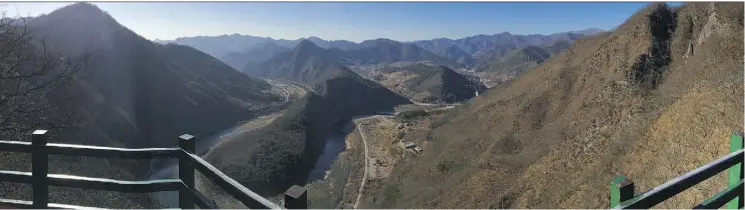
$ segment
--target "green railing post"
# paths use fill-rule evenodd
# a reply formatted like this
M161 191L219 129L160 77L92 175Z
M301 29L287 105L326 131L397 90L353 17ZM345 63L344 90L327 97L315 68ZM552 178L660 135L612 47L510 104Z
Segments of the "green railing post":
M184 184L187 189L181 189L179 192L179 208L184 209L194 209L194 203L191 190L195 190L195 176L194 167L189 159L190 158L185 155L190 154L194 154L196 149L195 139L193 135L186 134L179 136L178 146L187 154L185 154L179 158L179 178Z
M736 186L743 178L743 168L742 163L738 163L730 168L729 170L728 187ZM743 149L743 137L742 132L734 132L731 137L731 152L735 152ZM727 205L727 209L742 209L745 202L743 202L743 195L741 195L731 201Z
M32 208L37 209L43 209L48 208L48 161L48 155L46 146L48 142L47 130L35 130L32 134L32 144L33 150L31 160L32 164Z
M626 176L618 175L611 181L610 186L611 195L610 208L614 208L623 202L628 200L634 197L635 192L634 191L634 185Z
M308 207L307 193L307 189L303 187L301 187L297 185L293 185L285 192L284 201L284 207L287 209L307 209Z

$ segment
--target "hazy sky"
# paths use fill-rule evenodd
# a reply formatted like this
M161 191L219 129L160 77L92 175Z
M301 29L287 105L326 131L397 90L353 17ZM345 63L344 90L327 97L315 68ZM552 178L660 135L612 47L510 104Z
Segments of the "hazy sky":
M345 39L358 42L364 40L378 38L388 38L400 41L407 41L437 38L460 38L480 34L494 34L506 31L517 34L550 33L584 29L594 27L607 30L617 26L646 4L641 2L603 3L578 2L570 3L464 3L362 3L299 3L219 2L108 2L95 4L110 14L122 24L148 39L163 39L170 40L180 37L205 35L210 36L235 33L276 38L295 39L303 37L314 36L329 40ZM11 15L21 14L35 16L50 12L69 3L48 2L44 3L9 3L3 8Z

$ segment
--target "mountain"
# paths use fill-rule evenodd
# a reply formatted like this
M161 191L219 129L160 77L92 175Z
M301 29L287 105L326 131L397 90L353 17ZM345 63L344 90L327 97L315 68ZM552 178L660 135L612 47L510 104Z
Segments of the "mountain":
M283 48L294 48L301 40L308 40L323 48L332 50L345 51L348 65L389 63L401 61L407 62L428 60L438 64L456 68L473 64L479 57L488 56L505 51L518 49L527 46L547 45L559 41L572 41L580 37L592 35L602 32L602 30L592 28L590 29L546 35L515 35L507 32L493 35L479 35L455 40L447 39L438 39L417 41L409 43L403 43L387 39L381 39L367 40L359 43L343 40L326 40L313 36L307 38L295 40L287 40L283 39L277 40L267 37L258 37L238 34L215 36L182 37L172 41L164 40L156 40L160 43L173 43L190 46L216 57L238 69L242 69L241 62L254 63L258 62L251 59L240 61L241 54L260 54L275 55L277 48L265 48L270 42ZM264 49L269 51L263 53Z
M331 51L321 48L308 40L302 40L292 51L281 53L266 61L253 65L248 65L243 72L251 76L258 77L280 78L297 82L308 85L314 85L323 82L326 78L324 74L336 71L343 67L340 63L341 58ZM326 69L333 69L327 71Z
M566 50L570 45L569 41L558 41L548 45L528 46L506 52L502 52L491 54L490 57L485 57L481 59L474 65L473 70L479 75L481 79L489 84L488 86L493 86L503 82L511 80L536 67L553 56Z
M444 66L432 65L418 63L416 64L397 67L385 67L381 69L373 71L366 71L371 73L370 77L379 83L417 102L430 103L443 103L450 104L464 101L475 96L476 92L482 92L486 89L484 85L468 79L462 75Z
M429 51L423 49L413 44L403 43L387 39L376 39L374 40L367 40L354 47L344 51L345 62L349 65L368 64L374 64L400 62L406 62L429 61L433 63L452 67L461 65L452 60L437 55Z
M220 129L251 116L251 109L257 109L275 100L276 96L266 95L262 93L270 87L268 83L245 76L214 58L191 47L170 44L166 45L156 44L144 39L116 22L113 18L93 5L78 3L57 10L47 15L41 16L30 22L32 36L41 38L52 47L67 54L81 53L84 49L94 55L94 65L90 66L90 73L84 82L90 84L91 90L103 96L103 104L121 109L134 120L132 129L140 131L140 136L127 141L140 140L127 145L135 147L148 146L170 146L176 143L174 137L180 133L189 132L197 134L206 131ZM203 125L197 121L210 121L210 125ZM216 112L212 110L224 110L224 112ZM151 139L164 139L158 141Z
M568 32L570 33L575 34L582 34L580 35L590 36L605 32L605 30L597 28L591 28L587 29L573 31Z
M292 48L283 47L274 42L268 41L256 45L250 48L245 51L239 52L232 52L225 56L220 59L227 64L236 69L242 69L246 67L249 63L257 63L265 61L281 53L286 52L291 50Z
M87 3L75 3L29 21L29 32L36 41L43 39L51 51L56 51L66 56L78 56L87 51L91 61L84 70L89 73L73 84L80 100L74 102L77 109L86 115L87 122L85 127L66 130L54 129L55 136L50 141L54 142L135 148L150 147L173 147L177 145L177 137L186 133L202 138L209 134L229 127L240 121L252 118L264 108L283 101L277 95L270 93L271 86L262 80L250 78L210 56L191 47L171 44L163 45L150 42L121 25L112 17L95 6ZM52 157L50 169L56 173L72 173L76 175L128 180L137 180L147 177L150 162L106 159L83 158L72 160ZM50 197L85 206L102 206L112 208L155 208L146 195L126 195L106 192L84 193L78 190L53 189ZM10 169L16 164L17 157L4 154L1 162L4 169ZM31 192L15 191L19 195Z
M408 101L393 93L378 84L361 77L347 68L343 65L337 51L324 49L318 46L311 41L307 40L303 40L290 52L286 52L276 56L269 60L254 66L248 66L244 73L258 77L263 77L283 79L300 83L310 87L317 93L323 96L334 93L343 89L346 94L354 95L355 99L365 95L356 95L359 94L370 94L368 99L387 106L391 104L397 104ZM366 107L376 103L361 104L355 106L353 102L348 100L349 107ZM338 89L329 88L329 85L340 85L346 84L351 86ZM379 101L374 99L380 97Z
M387 39L368 40L345 50L337 48L326 49L322 48L309 39L300 42L295 48L296 55L292 55L288 52L277 56L264 63L249 63L243 72L255 77L271 77L292 78L302 81L306 78L294 78L295 77L305 77L306 73L300 74L284 68L279 71L268 71L277 68L283 65L303 65L301 64L285 64L287 60L297 59L291 56L301 56L300 60L304 61L307 59L317 61L315 65L322 65L318 68L324 68L328 65L350 66L376 64L382 64L400 62L419 62L426 61L440 65L455 66L460 66L459 64L451 60L443 58L420 48L412 44L407 44ZM312 46L308 45L310 43L314 44ZM321 72L313 70L315 73ZM283 75L289 73L293 75Z
M294 104L279 117L266 127L240 135L236 140L217 145L205 158L228 175L261 195L272 196L282 192L294 184L304 185L315 162L324 149L326 144L353 116L389 111L398 105L410 103L407 99L374 82L366 80L339 63L340 58L332 51L320 47L308 40L302 40L292 51L282 53L268 60L255 65L249 65L245 71L249 75L292 81L309 87L313 90L302 100ZM216 187L208 185L210 192L217 191Z
M596 29L589 29L578 31L557 33L546 35L535 34L527 35L518 35L507 32L491 35L478 35L454 40L445 38L429 40L422 40L413 42L414 44L441 56L457 60L464 56L463 54L468 54L475 58L505 51L508 51L529 46L545 45L560 41L572 41L582 37L596 34L602 32L602 30ZM456 51L454 47L463 52L461 53L455 53L455 58L451 54Z
M357 45L357 43L349 41L343 40L329 40L329 41L313 36L306 38L308 40L312 42L320 47L327 49L334 48L338 48L344 50L351 48Z
M166 41L166 43L171 43L193 47L214 57L221 58L233 52L241 52L250 50L252 46L269 41L274 41L270 38L236 34L231 35L211 36L181 37L171 41Z
M430 126L429 141L422 145L424 153L414 158L400 159L387 179L367 189L362 208L605 208L609 206L608 182L616 175L625 175L634 180L637 191L643 192L730 153L729 136L743 126L743 3L697 3L672 8L663 3L652 4L642 9L613 31L577 40L566 51L546 60L533 70L507 83L499 85L447 112ZM687 208L694 206L725 188L726 175L720 174L685 191L660 204L654 208Z
M278 48L283 48L293 49L302 39L293 40L279 39L275 39L268 37L261 37L248 35L232 34L233 35L209 36L183 37L172 40L156 40L156 42L163 44L171 43L190 46L222 60L227 63L234 63L235 61L231 59L238 54L255 53L260 53L262 49L270 50L266 53L271 54ZM324 48L333 48L346 49L352 46L356 45L356 43L344 40L324 40L314 36L306 38ZM228 57L228 61L223 59ZM249 60L247 62L253 62Z
M470 64L474 62L475 60L472 55L469 54L458 47L456 46L451 46L444 49L446 50L440 55L442 56L446 58L450 58L454 59L457 63L464 64ZM439 55L441 54L436 53L434 53Z

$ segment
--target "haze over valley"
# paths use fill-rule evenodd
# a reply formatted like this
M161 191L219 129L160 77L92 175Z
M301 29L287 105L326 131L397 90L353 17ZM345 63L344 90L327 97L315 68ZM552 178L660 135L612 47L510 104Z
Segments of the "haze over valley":
M632 177L643 192L729 153L729 135L743 127L743 3L652 3L626 7L622 22L545 32L537 26L516 32L499 32L499 25L482 24L479 29L494 28L495 33L446 38L417 39L373 38L327 39L316 37L330 32L317 25L300 39L241 34L247 25L258 27L263 19L246 19L246 25L215 22L226 35L184 35L174 39L153 39L154 30L142 30L148 23L125 25L118 17L97 3L71 3L25 18L10 15L0 18L0 139L28 141L28 134L35 129L50 129L50 142L126 148L177 147L177 137L185 133L195 136L198 155L244 187L279 204L283 193L294 184L308 189L309 208L609 208L608 184L617 174ZM123 180L147 180L177 178L178 166L176 159L136 160L50 156L49 172ZM50 202L109 208L177 208L178 192L130 194L56 187L50 189ZM726 176L720 174L654 207L659 208L690 208L725 188ZM198 172L195 187L221 208L247 208ZM30 155L0 152L0 170L29 171ZM32 188L21 183L1 182L0 198L31 200ZM372 30L381 26L356 19L338 22L341 35L349 22L358 21L359 30ZM545 21L584 22L589 16L553 20L546 14L534 17ZM511 7L526 13L548 7L535 3ZM462 6L454 5L453 18L466 17ZM327 16L317 15L310 18L308 27ZM514 26L533 19L516 17ZM422 9L443 9L419 2ZM141 16L163 22L151 14L143 12ZM507 3L473 3L487 7ZM400 26L391 25L391 36ZM477 24L484 20L469 16ZM226 14L236 11L222 7ZM128 23L135 19L122 15Z

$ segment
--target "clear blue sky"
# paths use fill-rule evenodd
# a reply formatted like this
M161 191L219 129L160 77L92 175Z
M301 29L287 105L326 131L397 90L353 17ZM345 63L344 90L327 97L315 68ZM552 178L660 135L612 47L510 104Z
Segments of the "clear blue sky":
M109 2L95 4L110 14L122 24L148 39L164 39L169 40L179 37L204 35L209 36L238 33L276 38L295 39L303 37L314 36L329 40L345 39L358 42L364 40L378 38L388 38L401 41L407 41L438 38L460 38L480 34L494 34L506 31L518 34L544 34L589 28L593 27L607 30L615 27L648 3L637 2L593 3L588 2L518 3L499 2L485 3L403 3L372 3L368 2L346 3L308 3L210 2ZM8 3L4 9L11 15L37 15L50 12L69 3L46 2L47 3Z

